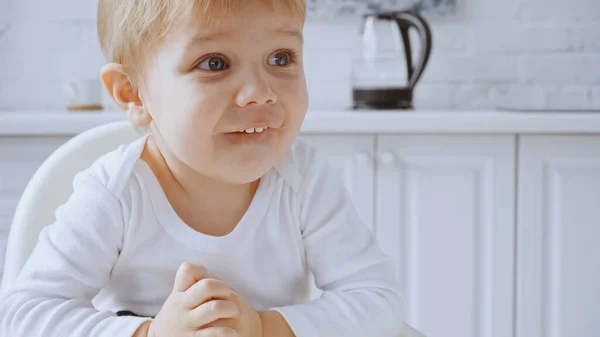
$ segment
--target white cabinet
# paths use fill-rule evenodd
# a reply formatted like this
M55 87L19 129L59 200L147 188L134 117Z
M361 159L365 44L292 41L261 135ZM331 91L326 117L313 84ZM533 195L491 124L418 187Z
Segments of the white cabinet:
M522 136L520 140L518 198L517 319L516 337L531 337L600 336L600 136Z
M408 136L380 136L377 146L376 193L376 232L385 251L397 258L398 269L406 294L407 321L430 337L503 337L512 335L513 306L515 141L515 136Z

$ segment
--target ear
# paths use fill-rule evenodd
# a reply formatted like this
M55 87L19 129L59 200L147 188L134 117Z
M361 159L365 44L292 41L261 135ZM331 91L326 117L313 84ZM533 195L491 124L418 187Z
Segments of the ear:
M121 64L113 63L109 63L104 66L101 71L101 79L107 91L116 104L125 114L131 123L139 127L146 127L151 123L152 117L144 107L142 102L139 97L138 92L133 85L129 76L125 71Z

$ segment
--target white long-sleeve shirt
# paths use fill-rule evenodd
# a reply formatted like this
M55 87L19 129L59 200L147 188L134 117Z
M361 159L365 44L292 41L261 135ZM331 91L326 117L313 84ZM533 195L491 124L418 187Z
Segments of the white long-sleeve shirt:
M116 312L125 310L149 317L157 315L171 291L177 269L183 261L205 266L210 272L231 286L258 311L270 309L279 311L298 337L337 336L397 337L403 321L403 303L392 260L381 251L372 232L361 221L338 175L312 147L298 140L279 163L263 177L249 208L231 234L221 237L208 236L194 230L178 217L149 167L140 158L146 137L103 156L88 169L78 174L74 182L74 192L68 201L56 211L56 222L44 228L34 251L11 290L2 296L0 307L0 336L23 337L128 337L148 318L117 316ZM318 299L309 299L311 271L317 287L324 291Z

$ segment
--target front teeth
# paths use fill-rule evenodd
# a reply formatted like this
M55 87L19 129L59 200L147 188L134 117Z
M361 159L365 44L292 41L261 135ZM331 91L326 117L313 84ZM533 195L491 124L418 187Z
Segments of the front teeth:
M250 128L245 130L241 130L238 132L245 133L243 132L250 134L255 132L260 133L266 130L267 130L266 126L265 128Z

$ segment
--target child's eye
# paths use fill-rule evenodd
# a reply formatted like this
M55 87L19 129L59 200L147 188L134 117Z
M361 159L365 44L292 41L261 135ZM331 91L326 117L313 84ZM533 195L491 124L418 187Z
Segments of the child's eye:
M282 67L287 66L292 63L294 62L294 56L292 53L288 52L278 52L278 53L274 55L268 60L268 64L270 65Z
M225 60L221 57L217 56L212 56L199 63L197 67L205 70L214 71L221 71L225 70L229 68L229 66Z

